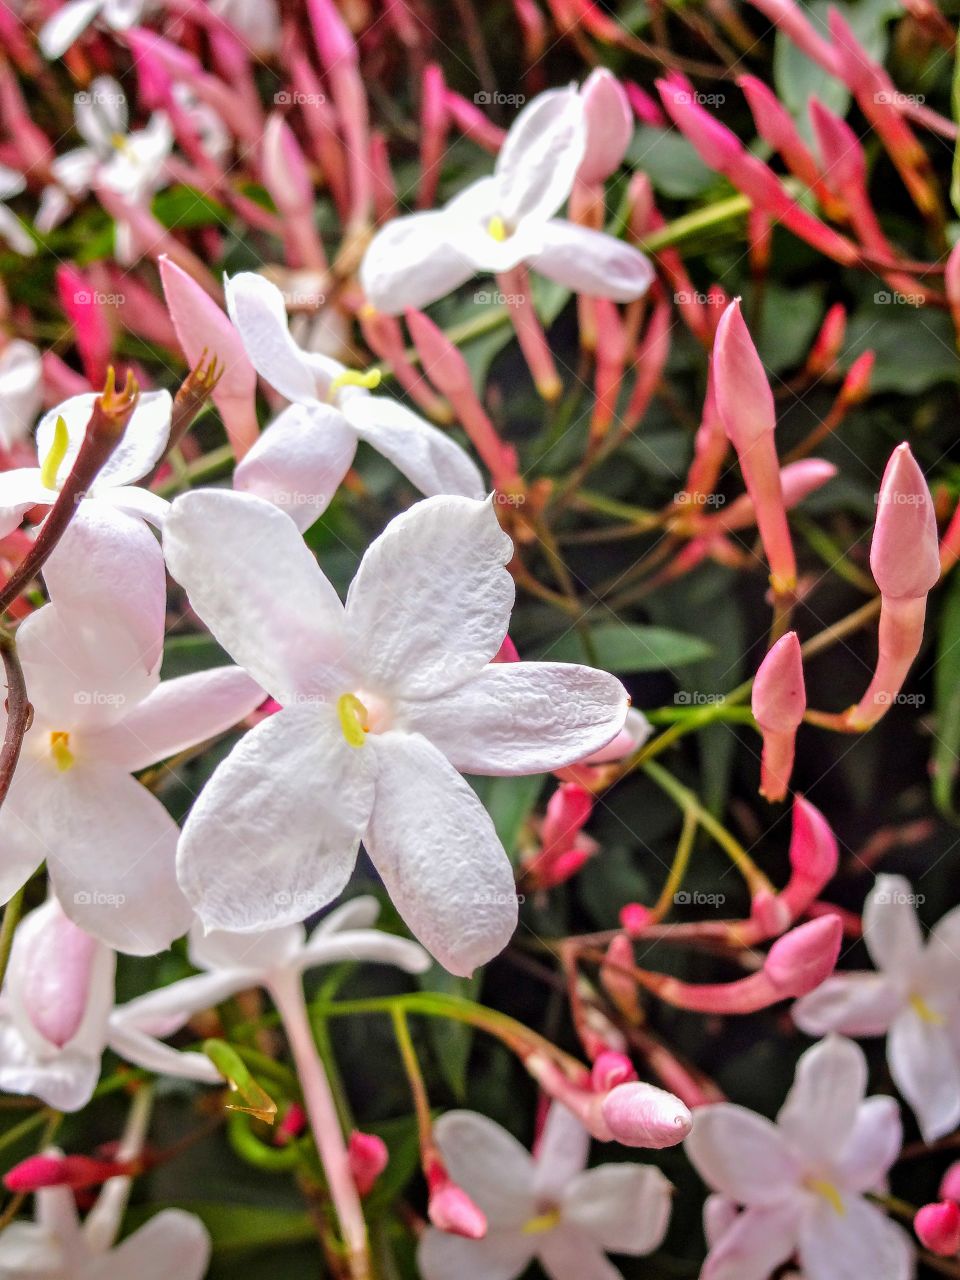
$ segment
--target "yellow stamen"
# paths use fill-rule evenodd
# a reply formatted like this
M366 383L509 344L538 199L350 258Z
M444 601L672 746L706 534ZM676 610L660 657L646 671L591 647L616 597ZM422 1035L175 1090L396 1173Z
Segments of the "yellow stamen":
M379 386L382 376L380 371L375 369L366 372L346 369L333 379L328 394L328 400L332 401L337 391L346 386L354 386L372 390Z
M342 694L337 703L337 712L344 737L350 747L359 748L365 744L366 734L369 730L369 721L367 709L361 701L352 693Z
M911 996L909 1002L912 1008L925 1023L936 1026L941 1026L945 1024L946 1019L929 1005L921 996L916 994Z
M76 761L69 747L70 736L68 732L56 731L50 733L50 750L59 771L68 771Z
M504 220L498 215L494 215L489 220L487 226L487 230L490 236L495 240L499 242L505 241L508 237L508 231Z
M118 132L111 135L110 142L113 149L124 154L128 149L128 140L127 136Z
M527 1235L540 1234L553 1230L560 1224L561 1218L560 1210L556 1208L527 1220L523 1225L522 1230L523 1234Z
M811 1178L806 1182L810 1190L826 1199L838 1216L845 1216L846 1211L839 1191L835 1184L825 1179Z
M66 423L62 416L58 416L55 424L53 441L49 450L41 465L41 482L47 489L55 489L57 485L57 477L60 466L66 455L69 445L69 435Z

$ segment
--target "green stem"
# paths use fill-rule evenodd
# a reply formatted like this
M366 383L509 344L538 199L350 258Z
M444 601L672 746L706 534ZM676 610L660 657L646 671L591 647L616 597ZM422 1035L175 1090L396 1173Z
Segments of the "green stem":
M0 925L0 984L2 984L6 972L15 931L22 915L25 897L26 886L24 885L10 898L5 907Z
M685 809L683 813L683 824L674 857L661 893L651 913L651 923L660 922L667 914L682 883L690 861L695 838L699 825L699 817L693 809Z

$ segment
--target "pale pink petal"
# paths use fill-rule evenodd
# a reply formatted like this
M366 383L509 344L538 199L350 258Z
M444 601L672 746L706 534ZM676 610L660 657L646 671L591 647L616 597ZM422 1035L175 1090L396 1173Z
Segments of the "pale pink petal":
M152 491L136 485L123 485L115 488L105 489L97 495L97 504L107 504L130 516L144 520L161 530L170 508L170 502Z
M473 791L434 746L418 735L391 732L370 737L362 751L375 753L376 793L370 824L363 838L366 848L400 914L419 941L452 973L465 976L501 952L516 927L518 908L513 871L488 814Z
M93 20L101 8L102 0L70 0L53 14L40 30L40 47L45 57L51 60L61 57Z
M912 1008L907 1008L894 1021L887 1039L887 1060L894 1082L915 1113L925 1141L930 1142L952 1131L960 1122L960 1066L950 1034L946 1026L928 1019Z
M586 124L583 102L574 87L542 92L523 109L511 127L496 161L495 174L498 191L498 213L510 229L528 217L542 219L551 217L568 197L586 145Z
M602 1247L589 1235L574 1225L564 1222L552 1231L533 1237L540 1263L550 1280L622 1280L622 1274L608 1259Z
M159 1213L106 1255L84 1267L84 1280L129 1280L133 1274L140 1280L170 1280L174 1276L179 1280L201 1280L208 1268L211 1252L210 1236L199 1218L182 1210L169 1209Z
M453 1182L462 1187L486 1216L491 1231L520 1227L538 1211L534 1187L534 1166L528 1151L507 1131L483 1114L455 1109L442 1115L435 1126L435 1136L449 1174Z
M863 938L871 958L878 969L886 971L894 979L902 978L914 972L922 962L923 938L915 908L915 896L909 881L902 876L880 875L866 901L863 914Z
M636 248L613 236L560 219L553 219L540 229L542 247L528 259L530 266L543 275L582 295L607 298L615 302L628 302L643 296L655 279L655 272L649 259Z
M798 1253L804 1280L890 1280L907 1280L913 1270L913 1248L904 1230L890 1221L878 1207L855 1195L842 1195L843 1212L839 1213L825 1198L820 1198L815 1211L807 1215L800 1229Z
M4 1092L35 1096L57 1110L72 1112L84 1107L91 1097L99 1079L101 1054L92 1055L80 1050L69 1049L50 1057L41 1057L26 1042L20 1032L9 1019L0 1016L0 1087Z
M800 999L792 1006L791 1015L798 1028L813 1036L819 1036L832 1031L858 1038L885 1034L902 1007L903 997L898 985L887 975L866 971L837 973L830 977L816 989Z
M4 537L19 526L26 512L35 505L51 505L56 499L56 492L47 488L41 481L39 468L20 468L0 473L0 537Z
M111 1019L108 1029L108 1042L111 1049L117 1054L133 1065L142 1067L155 1073L211 1084L222 1084L222 1078L210 1059L199 1053L175 1050L134 1027L116 1018Z
M379 310L389 315L400 314L408 308L421 309L457 288L475 273L475 266L449 240L450 222L443 212L426 212L398 218L389 222L375 234L367 249L360 268L360 283L368 300Z
M515 1280L525 1271L534 1251L534 1238L524 1236L518 1231L490 1232L483 1239L473 1240L439 1231L430 1227L422 1235L417 1254L418 1274L425 1280L480 1280Z
M863 1052L855 1042L835 1034L831 1034L804 1052L798 1061L794 1081L777 1118L778 1126L798 1150L805 1152L814 1165L825 1165L836 1159L852 1133L858 1109L864 1098L867 1081L867 1065Z
M424 495L455 494L476 499L483 498L485 486L480 472L464 449L446 434L403 405L380 396L354 396L345 402L343 412L358 436L391 461Z
M371 929L339 930L332 934L313 935L304 947L296 962L296 967L303 970L316 966L350 961L393 965L408 973L424 973L432 966L431 958L419 945L408 939Z
M835 1164L837 1176L842 1185L855 1192L875 1191L880 1185L900 1152L902 1141L902 1128L899 1105L893 1097L878 1095L866 1099L858 1108L853 1129Z
M701 1273L701 1280L765 1280L795 1252L801 1205L795 1200L778 1205L749 1208L738 1215L711 1248Z
M606 1164L579 1174L566 1190L563 1208L564 1220L578 1227L587 1234L604 1250L636 1256L650 1253L661 1244L666 1233L671 1210L672 1186L657 1167L634 1164Z
M695 1109L694 1128L685 1143L686 1153L702 1178L710 1187L740 1204L762 1206L773 1205L791 1195L803 1173L799 1160L777 1127L768 1120L740 1106L723 1103Z
M558 1200L567 1186L586 1166L590 1147L590 1135L578 1119L559 1102L552 1102L545 1123L534 1150L534 1190L538 1200Z
M317 381L308 357L290 337L283 295L277 287L262 276L251 272L242 272L232 277L226 277L224 283L228 313L242 340L246 353L257 372L274 388L291 401L309 402L317 398Z
M513 580L505 567L514 552L511 540L499 527L492 503L451 496L427 498L395 518L367 550L351 586L346 606L347 624L355 650L355 663L374 691L415 698L431 697L455 687L481 671L497 652L505 636L515 595Z
M183 1027L195 1013L212 1009L238 992L260 985L257 967L242 968L238 966L216 972L193 975L148 993L118 1007L110 1019L110 1028L142 1032L149 1037L163 1038L171 1035Z

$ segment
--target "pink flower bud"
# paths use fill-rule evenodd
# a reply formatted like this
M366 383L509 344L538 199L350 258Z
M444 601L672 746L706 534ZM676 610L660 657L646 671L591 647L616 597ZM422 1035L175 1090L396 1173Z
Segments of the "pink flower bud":
M652 127L663 128L666 123L663 113L656 101L639 85L632 81L624 81L623 86L632 110L641 124Z
M944 1174L940 1184L939 1193L941 1199L954 1201L960 1203L960 1161L955 1161L948 1168Z
M781 934L791 923L792 917L789 907L780 896L767 890L761 890L752 898L750 917L763 937L772 937Z
M589 791L575 783L565 783L556 789L548 802L545 816L541 829L541 841L544 851L568 847L589 819L593 806L593 797Z
M329 71L339 63L344 61L356 65L358 58L357 47L352 35L332 0L308 0L307 6L320 59L325 69Z
M632 1064L625 1054L609 1050L601 1053L594 1062L591 1073L591 1085L596 1093L605 1094L622 1084L637 1080L637 1076Z
M866 185L867 175L866 157L857 136L847 123L821 103L816 97L811 97L809 104L809 114L823 164L825 182L829 187L842 193L848 188L861 188Z
M98 300L98 292L88 278L71 264L61 264L56 271L56 281L60 303L73 328L75 342L88 381L95 387L102 387L111 358L113 338L105 310Z
M958 343L960 343L960 240L951 251L947 259L945 270L945 291L956 331Z
M314 199L313 185L309 176L303 154L291 129L279 113L272 113L264 127L261 162L263 182L281 214L299 213L305 206L312 210Z
M285 1145L297 1138L303 1131L307 1123L307 1116L303 1107L298 1103L292 1102L287 1108L275 1132L275 1141L277 1145Z
M878 505L870 556L871 569L882 594L894 598L924 597L939 579L939 541L933 502L923 474L905 441L894 450L886 466L877 499Z
M650 909L642 904L636 902L627 904L619 911L619 921L622 927L629 937L636 938L640 936L648 925L651 917Z
M834 970L839 953L842 937L842 923L836 915L829 915L809 922L793 929L775 942L768 953L763 966L763 973L784 996L799 997L818 987Z
M793 825L789 855L793 877L809 885L811 899L823 889L836 873L839 860L839 850L834 832L821 812L802 796L795 796L792 818Z
M793 118L774 93L764 82L751 75L739 76L737 82L747 99L759 136L780 153L791 171L809 187L814 188L819 185L820 178L818 166L796 127Z
M66 1156L58 1153L31 1156L12 1168L4 1177L3 1181L6 1188L12 1192L23 1194L50 1187L66 1187L77 1190L98 1185L113 1177L124 1175L130 1171L130 1162L103 1161L83 1156Z
M807 361L806 368L811 375L821 376L834 368L843 344L846 331L847 319L846 309L842 303L836 303L828 309Z
M620 166L632 136L633 120L629 99L624 88L613 74L605 67L597 67L588 77L581 90L587 129L587 143L585 155L577 174L579 181L589 184L602 183Z
M600 980L605 990L623 1014L631 1018L639 1017L638 985L629 972L636 963L631 942L625 932L614 935L609 944L599 974Z
M763 736L760 794L774 803L786 796L794 761L795 736L806 709L806 696L800 645L796 632L791 631L784 635L768 652L756 674L752 694L752 709Z
M845 407L857 404L866 399L869 392L870 382L877 353L869 349L857 357L846 374L841 391L841 398Z
M613 1088L601 1104L601 1114L614 1139L628 1146L658 1149L674 1146L683 1141L690 1131L693 1123L690 1111L675 1095L649 1084L638 1082L628 1082Z
M421 85L421 154L420 159L421 179L417 197L417 208L429 209L434 202L445 153L450 114L446 99L446 88L442 68L437 63L430 63L424 69Z
M359 1192L362 1196L368 1195L387 1166L389 1159L388 1147L380 1137L355 1130L350 1135L348 1142L348 1157L350 1170Z
M49 1044L63 1049L79 1031L88 1007L93 969L98 949L96 940L70 921L55 901L51 900L26 920L16 936L7 980L16 991L16 997L36 1031Z
M475 1240L483 1239L487 1231L487 1223L485 1215L459 1186L447 1181L430 1194L428 1205L428 1216L430 1221L438 1230Z
M920 1208L914 1218L914 1229L920 1242L933 1253L945 1257L955 1255L960 1249L960 1209L951 1199L936 1203L929 1203Z
M491 661L495 663L511 663L520 661L520 657L516 647L509 635L506 635L497 653Z

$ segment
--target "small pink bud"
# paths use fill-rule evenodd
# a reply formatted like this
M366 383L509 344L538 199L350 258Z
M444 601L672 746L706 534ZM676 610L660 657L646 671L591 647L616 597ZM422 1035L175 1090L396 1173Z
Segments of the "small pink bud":
M802 721L806 708L806 698L801 650L797 633L792 630L779 639L765 656L756 674L752 694L752 708L754 716L762 728L774 733L794 732Z
M348 1157L350 1170L359 1193L364 1197L369 1194L389 1162L388 1148L382 1139L378 1136L355 1130L350 1135L348 1143Z
M830 914L794 928L775 942L766 957L763 968L764 974L784 996L799 997L818 987L834 970L839 953L842 937L842 921L836 916Z
M845 377L841 392L841 398L845 407L856 405L866 399L869 392L871 379L876 357L876 352L869 350L864 352L853 361Z
M491 661L495 663L511 663L521 661L516 646L508 634L504 639L497 653Z
M630 103L625 89L611 72L603 67L597 67L588 77L580 91L586 117L587 139L586 153L576 176L583 182L589 184L602 183L616 171L623 159L632 136L633 120Z
M485 1215L459 1186L447 1181L430 1195L428 1205L429 1220L438 1230L475 1240L483 1239L487 1231L487 1221Z
M790 925L792 918L789 908L781 899L779 895L772 893L768 890L761 890L755 894L751 902L750 918L757 926L764 937L779 935Z
M951 1256L960 1251L960 1209L951 1199L936 1203L929 1203L920 1208L914 1218L914 1229L920 1242L933 1253L944 1257Z
M98 1185L113 1177L127 1173L129 1169L128 1163L98 1160L83 1156L66 1156L59 1154L30 1156L8 1171L3 1180L5 1186L9 1191L22 1194L49 1187L63 1186L76 1190Z
M541 830L541 840L544 850L569 846L590 817L593 806L593 795L577 783L565 783L558 787L549 800Z
M632 81L624 81L623 86L632 110L641 124L662 129L666 123L662 110L654 99L639 85Z
M288 1107L275 1133L275 1141L277 1145L286 1145L302 1133L307 1123L307 1116L303 1107L298 1103L292 1102Z
M846 309L842 303L837 303L830 307L824 319L807 361L807 372L819 376L833 369L842 348L846 331L847 319Z
M815 885L814 896L836 875L839 859L839 852L836 838L829 824L821 812L807 800L798 795L794 801L792 820L793 824L789 855L793 876Z
M938 532L933 502L923 474L905 441L895 449L886 466L877 500L878 505L870 556L871 569L882 594L894 598L924 598L940 577Z
M847 187L863 188L867 179L866 157L857 136L846 122L827 108L814 96L809 101L809 114L823 163L826 186L842 192Z
M632 938L638 938L644 931L650 922L651 912L649 908L640 903L628 903L619 911L619 921L626 934Z
M622 1084L633 1082L638 1078L630 1060L624 1054L609 1050L601 1053L594 1062L591 1073L591 1084L594 1091L601 1094L605 1094Z
M960 1161L956 1161L950 1165L944 1174L940 1184L939 1193L941 1199L954 1201L960 1203Z
M945 290L958 339L960 343L960 240L951 251L947 259L944 278Z
M614 1139L628 1146L658 1149L677 1145L689 1134L693 1123L690 1111L675 1095L649 1084L638 1082L629 1082L617 1086L604 1098L600 1111Z

